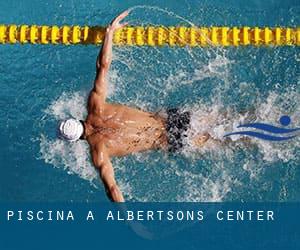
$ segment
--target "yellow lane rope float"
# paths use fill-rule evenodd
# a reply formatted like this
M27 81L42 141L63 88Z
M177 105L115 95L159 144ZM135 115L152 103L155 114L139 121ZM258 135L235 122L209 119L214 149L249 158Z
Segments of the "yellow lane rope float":
M300 27L276 27L272 28L266 27L193 27L171 27L155 26L143 27L136 27L127 27L115 32L114 37L114 44L119 45L154 46L189 46L193 47L198 46L243 46L247 45L260 46L300 46ZM99 44L103 42L105 31L105 27L93 26L95 27L81 26L53 26L21 25L0 25L0 44L12 44L19 43L23 44L27 43L36 44L62 44L66 45L85 44Z

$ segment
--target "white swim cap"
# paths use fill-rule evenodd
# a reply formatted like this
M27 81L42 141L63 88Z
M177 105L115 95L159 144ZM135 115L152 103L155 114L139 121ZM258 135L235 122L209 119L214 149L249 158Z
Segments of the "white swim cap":
M65 140L73 142L78 140L80 138L84 131L84 129L83 125L79 120L71 118L60 122L59 127L59 137Z

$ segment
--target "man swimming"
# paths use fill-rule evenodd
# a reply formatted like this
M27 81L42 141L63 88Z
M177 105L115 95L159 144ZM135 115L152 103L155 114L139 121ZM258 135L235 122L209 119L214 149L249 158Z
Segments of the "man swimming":
M125 27L128 23L119 23L128 15L129 11L125 11L113 20L107 28L102 48L97 58L96 65L96 77L94 82L94 86L89 95L88 102L88 114L85 121L81 121L72 118L61 122L59 125L59 134L60 138L73 142L82 139L87 140L90 146L92 160L94 165L99 172L109 198L113 201L118 202L123 202L124 198L115 180L113 167L109 158L122 156L137 152L155 149L169 150L171 152L179 151L183 146L184 133L188 130L190 122L190 112L181 112L177 109L169 109L167 112L167 119L156 114L129 107L124 105L108 103L106 102L107 90L107 78L112 59L112 45L114 32L118 29ZM202 134L195 137L194 141L195 145L200 146L204 144L209 138L209 134Z

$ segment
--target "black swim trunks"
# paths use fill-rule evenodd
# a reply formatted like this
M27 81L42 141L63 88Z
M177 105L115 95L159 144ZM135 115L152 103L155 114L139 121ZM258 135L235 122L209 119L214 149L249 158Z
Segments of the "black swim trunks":
M168 136L169 152L174 152L178 151L183 148L183 140L185 136L186 138L186 132L190 127L190 123L191 117L190 112L180 112L178 108L175 108L167 110L168 115L166 129L167 127Z

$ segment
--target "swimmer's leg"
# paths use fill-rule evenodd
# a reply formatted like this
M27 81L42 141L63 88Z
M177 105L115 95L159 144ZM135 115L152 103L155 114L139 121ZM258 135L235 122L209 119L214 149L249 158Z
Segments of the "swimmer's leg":
M211 137L209 133L203 133L205 134L198 135L192 140L193 142L194 146L199 147L205 146L204 145Z
M210 140L216 140L207 132L203 131L202 133L197 134L193 136L192 141L193 145L196 147L202 147ZM198 126L201 127L206 127L208 123L209 124L215 124L216 122L216 117L212 116L206 116L198 119L196 118L198 122Z
M232 140L228 138L229 139L222 140L214 138L208 133L203 133L205 134L197 135L192 141L195 147L199 148L205 146L205 145L207 142L211 142L215 144L213 145L226 146L231 146L238 147L245 146L249 148L254 145L253 141L251 141L251 139L247 137L243 137L236 141L232 141Z
M242 145L246 146L250 146L254 144L252 140L248 137L242 137L238 140L236 141L232 141L229 137L224 140L216 138L210 135L209 131L206 132L203 132L200 134L195 135L192 141L195 147L202 147L207 143L209 142L220 146L238 146ZM220 114L212 114L212 115L196 118L198 122L198 126L201 127L201 126L206 127L208 123L211 127L216 124L218 123L218 119ZM240 114L246 116L248 121L254 121L257 119L255 109L250 109L246 110L242 111L244 112L240 112ZM226 120L228 116L227 112L224 112L220 115Z

